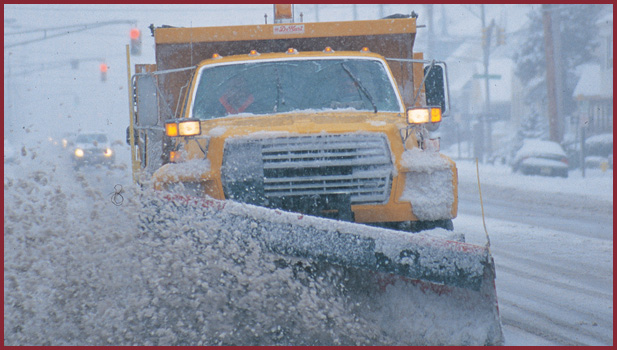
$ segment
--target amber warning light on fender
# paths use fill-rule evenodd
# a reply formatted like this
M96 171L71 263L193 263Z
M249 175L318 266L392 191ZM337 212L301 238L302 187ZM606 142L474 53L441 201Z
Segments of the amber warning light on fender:
M423 108L411 108L407 110L407 122L410 124L418 124L433 123L437 123L441 121L441 109L438 107L425 107Z
M166 122L165 127L166 135L170 137L185 136L195 136L201 134L200 126L200 122L197 120L191 120L179 121L174 121Z

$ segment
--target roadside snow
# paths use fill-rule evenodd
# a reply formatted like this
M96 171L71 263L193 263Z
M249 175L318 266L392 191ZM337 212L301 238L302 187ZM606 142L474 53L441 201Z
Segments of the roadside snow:
M613 202L613 170L610 169L603 173L600 169L586 169L586 176L582 177L580 170L570 170L568 178L523 175L518 173L512 173L512 169L506 165L489 165L480 163L478 166L479 170L480 184L487 184L510 189L517 189L525 191L540 192L545 192L578 196L591 197L598 200ZM477 178L476 165L475 161L467 160L455 160L457 165L459 182L463 182L477 184Z

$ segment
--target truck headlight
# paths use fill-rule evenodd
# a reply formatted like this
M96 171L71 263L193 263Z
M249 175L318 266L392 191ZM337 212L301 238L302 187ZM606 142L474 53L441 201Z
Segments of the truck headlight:
M199 120L191 120L189 119L180 121L178 120L170 121L165 124L166 135L170 137L185 136L195 136L201 134L200 124Z
M410 124L418 124L433 123L437 123L441 121L441 108L437 107L424 107L422 108L411 108L407 110L407 122Z
M113 153L111 149L110 148L106 148L104 154L105 157L111 157Z
M84 151L82 149L78 148L76 149L75 150L74 155L79 158L83 157L84 155Z
M201 133L200 128L200 123L199 121L191 120L192 121L187 121L179 122L178 125L179 135L182 136L195 136L200 134Z

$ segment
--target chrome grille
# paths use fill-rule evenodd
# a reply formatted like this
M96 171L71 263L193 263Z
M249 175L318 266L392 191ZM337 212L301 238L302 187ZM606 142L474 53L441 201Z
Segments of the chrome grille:
M349 194L352 204L386 202L389 197L392 171L391 158L386 136L382 134L369 134L353 133L351 134L327 134L272 138L260 140L263 171L263 189L265 197L278 197Z

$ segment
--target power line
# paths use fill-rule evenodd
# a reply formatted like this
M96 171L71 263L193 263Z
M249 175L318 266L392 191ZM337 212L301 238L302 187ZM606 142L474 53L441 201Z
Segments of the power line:
M75 25L59 27L46 28L23 31L21 32L5 33L5 37L7 35L21 34L39 32L43 32L43 37L41 38L27 40L11 44L5 45L4 44L4 48L9 48L29 44L31 43L43 41L48 39L71 34L91 29L109 25L118 24L135 24L138 22L134 20L119 20L115 21L110 21L87 24ZM61 31L61 32L53 34L48 35L47 32L49 31ZM72 28L79 28L75 30L65 30Z
M25 34L39 32L44 32L51 31L86 27L88 30L88 26L92 26L94 24L82 24L63 26L59 27L43 28L34 29L16 32L3 33L5 36L14 35ZM138 22L135 20L119 20L117 21L99 22L95 24L101 24L92 27L96 27L104 25L115 24L135 24Z
M218 8L204 7L204 5L199 5L187 7L181 7L177 6L160 8L147 7L140 5L139 7L135 7L134 11L145 12L185 12L189 11L194 12L210 12L233 11L231 7L226 8L222 7ZM5 10L22 11L72 11L83 12L85 7L78 8L62 7L63 8L43 7L36 8L32 7L26 7L19 5L21 6L15 7L5 6ZM116 7L92 8L88 7L87 10L93 12L120 12L127 13L127 7ZM262 7L246 7L243 5L241 10L262 10ZM128 8L130 12L132 9ZM152 6L151 4L146 6Z

